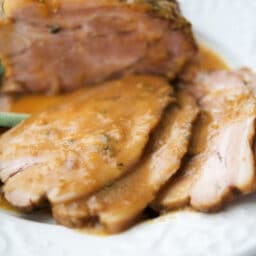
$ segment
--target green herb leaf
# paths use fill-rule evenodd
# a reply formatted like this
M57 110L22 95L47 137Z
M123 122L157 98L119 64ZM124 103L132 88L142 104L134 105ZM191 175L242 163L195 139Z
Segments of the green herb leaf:
M29 117L31 115L25 114L12 113L0 112L0 127L6 127L8 128L13 127L17 125L21 122Z
M6 73L6 69L1 60L0 61L0 86L2 84L4 77Z

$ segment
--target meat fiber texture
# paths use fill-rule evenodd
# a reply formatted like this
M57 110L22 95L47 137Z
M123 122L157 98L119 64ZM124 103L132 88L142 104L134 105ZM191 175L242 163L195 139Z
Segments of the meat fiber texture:
M191 206L196 209L202 211L215 211L220 209L228 202L238 197L236 196L249 194L255 191L256 187L255 155L254 148L256 108L255 91L255 74L245 69L237 71L216 71L208 73L199 74L195 80L193 85L185 86L197 99L203 113L194 130L194 137L190 152L191 157L177 175L160 194L152 205L155 209L162 210L166 210L175 209L186 206Z
M74 1L68 0L57 1L5 0L3 7L6 17L0 21L0 53L1 63L6 69L5 76L1 78L3 86L2 90L6 92L28 91L33 92L45 92L52 94L64 91L70 91L81 87L130 74L143 74L160 75L173 80L183 67L194 55L197 49L191 30L191 25L181 16L178 6L175 1L129 1L107 0L78 0Z
M177 94L177 103L169 106L164 115L161 122L151 137L142 159L127 175L110 186L106 187L97 193L88 198L87 197L64 204L55 204L53 207L53 214L58 223L69 226L81 227L90 225L99 226L109 232L114 233L122 231L138 221L141 217L144 210L154 199L158 192L163 186L178 170L187 151L192 132L193 125L198 113L198 108L194 99L187 93L182 91Z
M165 80L157 77L132 76L120 80L109 82L88 91L84 89L74 96L67 96L63 103L52 107L45 111L34 115L6 133L0 139L0 177L4 184L3 189L6 199L13 205L21 209L29 210L41 205L41 202L47 199L52 203L61 203L88 196L102 188L109 185L129 171L131 167L139 161L152 131L160 121L164 110L170 102L175 100L171 97L173 90Z

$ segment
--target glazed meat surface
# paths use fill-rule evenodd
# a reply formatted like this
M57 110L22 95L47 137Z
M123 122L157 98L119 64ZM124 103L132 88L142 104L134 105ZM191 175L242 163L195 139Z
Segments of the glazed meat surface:
M198 113L198 109L194 100L187 92L179 92L177 96L178 103L169 107L164 116L159 126L153 135L143 158L139 164L126 176L109 187L105 188L101 191L87 199L80 200L65 204L54 205L53 210L53 214L56 220L63 225L74 226L83 226L96 220L109 232L114 233L119 232L127 228L136 222L142 212L155 197L160 188L165 184L170 177L174 175L179 168L182 160L187 151L193 123Z
M99 83L106 80L120 77L127 74L141 74L162 75L172 80L196 51L196 46L192 34L190 25L180 14L176 3L166 0L154 1L84 0L51 0L47 1L17 0L5 0L4 9L6 18L0 22L0 56L2 64L6 69L2 90L6 92L26 91L56 93L60 91L70 91L89 84Z
M198 210L205 211L210 211L219 209L225 202L234 198L239 194L247 194L255 191L256 185L255 160L253 151L255 131L256 103L252 90L253 84L252 74L244 71L233 72L223 71L216 71L211 73L199 75L193 85L187 86L187 89L195 95L204 114L194 130L194 140L191 151L194 156L189 160L184 169L180 170L180 172L160 194L154 203L153 207L160 210L173 209L189 205Z
M42 200L46 198L52 203L65 202L89 195L112 182L125 173L139 160L143 152L151 131L159 122L163 111L171 100L172 89L164 79L146 76L133 76L96 86L89 91L81 91L74 97L67 97L66 102L53 107L43 112L33 116L5 134L0 139L0 178L5 183L3 189L6 199L14 206L25 209L29 209L39 205Z

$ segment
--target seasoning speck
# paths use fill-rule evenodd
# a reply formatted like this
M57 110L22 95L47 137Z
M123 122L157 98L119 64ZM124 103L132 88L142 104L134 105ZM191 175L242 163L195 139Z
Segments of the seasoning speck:
M6 71L5 67L0 59L0 86L2 84Z
M62 29L59 25L52 25L50 28L50 33L55 34L59 33Z

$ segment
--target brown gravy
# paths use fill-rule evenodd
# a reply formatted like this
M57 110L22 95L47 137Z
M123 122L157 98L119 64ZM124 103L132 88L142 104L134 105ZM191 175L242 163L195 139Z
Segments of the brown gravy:
M7 211L16 211L15 208L10 205L5 199L3 195L4 194L0 194L0 208Z
M204 70L221 69L228 70L229 68L227 64L219 55L212 50L202 45L200 45L199 48L199 56L198 60L199 66L202 70Z
M60 95L56 96L30 95L26 95L20 97L13 102L11 106L11 111L13 112L26 113L34 113L42 110L46 108L51 105L55 104L63 98L64 97ZM220 56L219 56L213 51L201 45L199 48L199 57L190 65L197 65L200 69L204 70L219 69L228 69L227 65Z
M53 96L31 95L25 95L15 99L12 103L10 109L12 112L27 113L33 113L41 111L51 105L58 103L63 97L62 95L57 96ZM194 65L198 67L202 70L223 69L227 70L228 66L220 56L219 56L213 51L201 45L199 48L199 57L190 65ZM16 211L4 198L0 193L0 208L10 211ZM102 232L100 231L96 233L102 234ZM85 229L87 234L88 229ZM91 232L95 234L96 231ZM80 230L82 232L84 231Z

